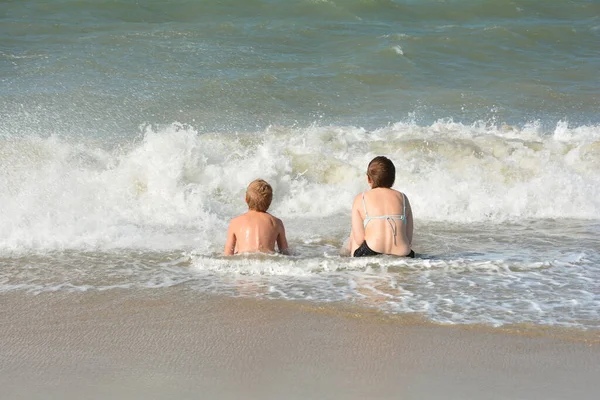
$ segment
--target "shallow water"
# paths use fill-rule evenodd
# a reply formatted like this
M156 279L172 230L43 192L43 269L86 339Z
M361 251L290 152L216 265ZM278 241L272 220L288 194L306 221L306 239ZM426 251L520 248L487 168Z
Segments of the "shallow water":
M414 313L435 322L499 325L523 323L591 329L599 328L600 234L600 102L597 72L600 68L600 10L594 1L369 1L125 1L59 1L2 2L0 12L0 292L22 291L26 293L157 289L179 285L204 293L363 305L392 313ZM354 196L367 188L363 173L369 160L380 153L397 163L396 188L408 194L415 214L415 260L384 257L357 261L340 255L349 233L349 209ZM270 211L284 220L294 256L221 257L228 220L244 211L243 196L246 185L259 176L271 182L276 194Z
M5 293L14 291L32 293L128 290L136 291L180 286L202 293L309 301L317 303L344 303L368 307L391 313L413 314L434 322L499 326L523 323L586 329L599 329L600 289L599 254L594 242L599 226L578 221L565 221L560 228L552 221L490 226L434 224L421 226L419 240L415 247L424 251L415 259L388 257L354 259L340 255L341 240L347 227L338 223L334 235L299 238L295 232L290 235L295 246L293 256L259 255L224 257L217 254L202 254L195 250L175 249L168 251L137 250L29 252L0 259L0 290ZM324 225L336 225L336 217L320 222Z

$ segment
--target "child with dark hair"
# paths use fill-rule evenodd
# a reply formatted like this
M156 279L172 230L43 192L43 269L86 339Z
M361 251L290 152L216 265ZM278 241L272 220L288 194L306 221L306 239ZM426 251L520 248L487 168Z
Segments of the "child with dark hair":
M377 156L369 163L367 171L367 181L371 189L356 196L352 209L352 228L349 246L351 254L355 257L385 254L410 257L414 257L414 252L411 248L413 233L413 220L411 207L408 199L405 194L392 189L395 179L395 167L391 160L383 156Z

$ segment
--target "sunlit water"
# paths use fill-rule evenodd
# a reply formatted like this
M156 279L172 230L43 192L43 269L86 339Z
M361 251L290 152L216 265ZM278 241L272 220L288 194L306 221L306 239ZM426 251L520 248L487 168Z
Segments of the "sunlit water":
M595 1L336 1L78 1L2 2L0 12L0 293L68 293L76 291L154 290L174 286L205 293L358 305L398 314L413 313L435 322L501 326L516 323L595 329L599 328L600 234L600 80L600 10ZM409 196L415 217L415 259L389 258L351 259L343 249L349 234L349 209L354 196L367 188L364 171L372 157L387 154L397 164L396 188ZM276 191L270 212L283 219L294 255L221 257L228 220L244 211L243 195L248 183L259 176L269 181Z

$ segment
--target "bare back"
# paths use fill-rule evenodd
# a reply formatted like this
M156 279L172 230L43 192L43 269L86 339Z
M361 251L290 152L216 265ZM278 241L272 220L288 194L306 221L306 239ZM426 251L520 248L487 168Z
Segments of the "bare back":
M288 246L284 227L282 221L268 213L251 210L246 213L234 218L230 223L227 234L227 239L224 251L224 255L231 255L239 253L254 252L275 252L276 243L280 253L286 253Z
M372 250L379 253L403 256L410 254L413 231L413 224L412 211L407 197L398 191L388 188L375 188L360 194L354 199L352 215L351 255L365 241Z

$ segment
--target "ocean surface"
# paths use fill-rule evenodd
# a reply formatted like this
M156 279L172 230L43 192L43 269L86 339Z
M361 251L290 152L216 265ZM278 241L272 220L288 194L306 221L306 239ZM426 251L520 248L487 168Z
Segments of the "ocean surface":
M147 292L173 287L197 293L359 306L446 324L519 325L600 330L600 2L593 0L211 0L28 0L0 1L0 291L65 296L82 291ZM354 196L367 188L365 166L376 155L390 156L397 168L396 188L408 195L414 211L416 259L385 257L353 260L343 251L350 229L350 207ZM271 212L283 220L294 255L221 256L229 219L245 211L244 194L247 184L258 176L272 183L275 193Z

